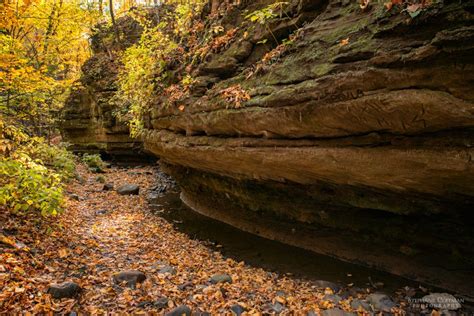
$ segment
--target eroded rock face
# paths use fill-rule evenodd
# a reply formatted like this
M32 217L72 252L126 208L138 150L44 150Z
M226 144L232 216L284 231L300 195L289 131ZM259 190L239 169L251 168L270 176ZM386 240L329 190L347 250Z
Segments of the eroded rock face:
M233 7L221 21L226 28L239 27L236 38L228 43L222 51L210 55L192 71L193 82L189 96L175 104L161 94L149 102L154 106L145 119L144 148L162 159L162 167L180 183L183 201L196 211L256 234L349 261L367 265L470 295L473 291L474 279L470 271L474 255L474 173L472 160L474 133L474 5L472 1L446 1L432 4L413 20L404 12L375 3L364 12L357 1L337 0L317 1L295 0L290 2L281 18L270 22L268 27L251 23L242 18L242 12L260 9L270 1L240 1L240 6ZM100 75L71 97L76 98L66 110L65 134L77 147L86 150L93 140L102 146L140 146L129 138L124 128L113 121L107 109L108 99L115 89L104 89L109 83L113 85L114 75ZM252 98L239 105L225 98L222 91L238 85ZM274 54L266 55L277 43L297 31L291 44ZM89 63L109 58L106 49ZM112 68L101 73L115 73Z
M411 21L404 13L391 14L382 6L375 5L363 12L356 1L293 1L286 18L271 24L273 35L280 39L286 37L296 23L306 22L290 46L273 60L264 64L258 62L266 52L258 42L272 37L263 29L250 31L246 39L236 40L224 51L209 58L193 74L197 81L183 108L164 106L161 95L146 122L148 130L144 139L146 149L161 157L167 170L181 184L183 201L197 211L253 233L351 261L369 265L398 274L467 293L474 281L467 271L473 257L474 189L473 151L474 111L474 49L473 4L446 1L443 5L434 4ZM240 107L222 97L222 90L238 84L252 97ZM438 261L436 267L428 263Z
M117 76L121 66L120 53L139 39L142 29L138 24L130 18L120 18L117 23L122 35L120 45L113 43L113 31L105 25L99 25L96 35L92 39L93 55L82 68L83 74L77 88L72 91L66 103L62 114L63 120L61 127L63 138L71 144L71 149L76 152L91 152L107 154L124 158L134 159L143 154L142 142L132 139L129 135L129 129L126 124L117 120L113 111L122 106L114 101L114 96L117 90Z

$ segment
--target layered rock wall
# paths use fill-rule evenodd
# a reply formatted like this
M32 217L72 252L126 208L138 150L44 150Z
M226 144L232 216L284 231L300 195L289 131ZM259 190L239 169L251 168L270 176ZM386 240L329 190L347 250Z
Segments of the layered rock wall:
M403 12L388 12L384 6L375 4L367 10L361 10L358 3L350 1L294 1L284 17L271 23L272 35L264 28L250 26L237 15L231 24L240 26L243 34L224 51L210 56L193 74L197 81L192 94L184 103L185 108L165 106L161 96L156 101L148 120L145 147L167 163L166 168L181 184L183 201L197 211L253 233L354 262L370 265L384 270L467 293L471 292L468 270L473 261L474 185L473 155L474 99L474 48L473 3L446 2L430 6L414 19ZM265 56L266 46L258 43L264 39L270 44L274 35L279 41L293 31L296 24L298 28L294 42L276 56ZM232 87L245 91L252 98L242 105L231 102L221 93Z
M219 51L208 54L202 63L191 69L193 83L187 96L177 102L158 92L150 102L151 110L144 118L144 148L161 158L163 168L176 178L181 187L183 201L197 211L253 233L349 261L362 264L472 295L474 280L470 270L474 261L474 214L474 174L472 158L474 153L474 1L446 1L429 4L412 18L398 5L388 11L384 5L375 3L363 10L357 1L337 0L316 1L292 0L279 16L263 24L253 23L244 18L244 13L262 9L273 1L257 1L240 1L238 5L228 7L219 22L227 30L236 28L236 35ZM64 131L78 148L93 140L106 145L135 146L123 130L109 119L106 100L110 92L95 78L86 88L72 97L77 107L68 107ZM106 52L98 52L94 58L106 58ZM287 44L275 47L289 37Z
M114 112L122 107L114 98L118 88L117 83L117 78L121 65L121 52L138 40L142 31L141 27L132 18L123 18L118 20L118 26L121 36L119 44L115 42L114 34L111 28L106 25L99 25L98 29L92 39L92 45L93 55L82 68L82 76L67 100L62 114L63 120L61 124L61 129L64 139L71 144L71 150L81 153L86 152L100 153L124 159L130 159L144 157L142 141L130 138L128 124L118 120Z

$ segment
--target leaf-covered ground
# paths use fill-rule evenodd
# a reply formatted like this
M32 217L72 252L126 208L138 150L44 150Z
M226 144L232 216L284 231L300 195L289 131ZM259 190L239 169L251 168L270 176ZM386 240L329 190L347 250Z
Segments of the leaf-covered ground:
M109 169L103 176L106 182L114 183L115 187L129 182L140 185L140 195L122 196L113 191L103 191L104 184L93 174L80 165L79 171L84 180L82 184L75 180L67 188L69 195L66 212L59 217L43 221L9 216L3 211L0 216L2 223L0 250L0 311L15 313L28 311L36 313L47 312L98 314L117 312L141 314L148 313L163 314L180 305L186 305L196 313L207 312L213 315L231 314L231 308L246 310L246 315L276 314L305 314L311 311L315 313L336 307L342 310L355 311L350 305L353 299L366 297L367 293L335 296L330 288L323 288L314 283L270 272L228 259L205 244L175 230L172 225L149 210L146 200L147 189L155 185L157 177L153 175L154 170L151 166L131 170L116 168ZM75 298L54 299L46 293L50 284L71 281L78 283L84 290ZM123 270L139 270L147 276L146 280L134 289L113 282L113 275ZM212 284L209 279L216 274L228 274L233 282ZM168 273L163 273L163 268L168 269ZM400 311L398 306L391 311Z

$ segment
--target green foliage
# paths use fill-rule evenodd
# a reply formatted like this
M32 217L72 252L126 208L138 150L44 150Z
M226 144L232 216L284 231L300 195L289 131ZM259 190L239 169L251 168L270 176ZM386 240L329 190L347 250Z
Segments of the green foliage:
M0 204L4 205L14 213L24 213L30 211L40 211L42 216L55 215L62 211L64 201L62 184L60 175L53 172L44 166L35 162L27 154L22 154L20 159L4 158L0 159L0 172L3 176L0 181Z
M60 176L62 180L67 180L73 178L75 175L75 170L76 166L74 160L74 155L66 150L64 147L58 146L52 146L45 143L43 139L38 138L34 138L18 151L29 156L37 163L43 165L48 168L51 169Z
M129 122L131 135L135 137L139 136L143 128L143 124L139 118L149 109L149 103L154 93L163 89L163 84L168 77L168 73L166 72L167 60L174 53L178 46L171 38L162 31L166 26L165 22L151 28L145 27L139 42L126 50L123 57L124 68L119 78L120 96L130 104L127 113L120 118Z
M284 8L289 2L276 2L269 5L260 10L256 10L244 16L246 17L244 18L252 22L260 24L265 26L265 28L269 31L278 46L278 41L268 25L269 22L277 17L282 17L284 13ZM268 41L265 39L261 41L260 40L259 44L264 44Z
M96 154L84 154L82 157L82 161L90 168L96 169L100 169L101 170L105 168L105 164L101 158L100 155Z
M284 8L289 2L276 2L269 5L260 10L256 10L246 15L244 17L252 22L258 23L264 25L269 21L277 17L282 17L284 12Z

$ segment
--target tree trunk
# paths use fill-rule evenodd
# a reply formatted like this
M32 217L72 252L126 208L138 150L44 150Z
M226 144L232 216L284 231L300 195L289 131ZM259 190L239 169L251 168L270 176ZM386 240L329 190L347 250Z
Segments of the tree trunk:
M119 43L119 34L117 26L115 20L114 12L113 7L113 0L109 0L109 8L111 20L115 36L115 39L116 43Z

